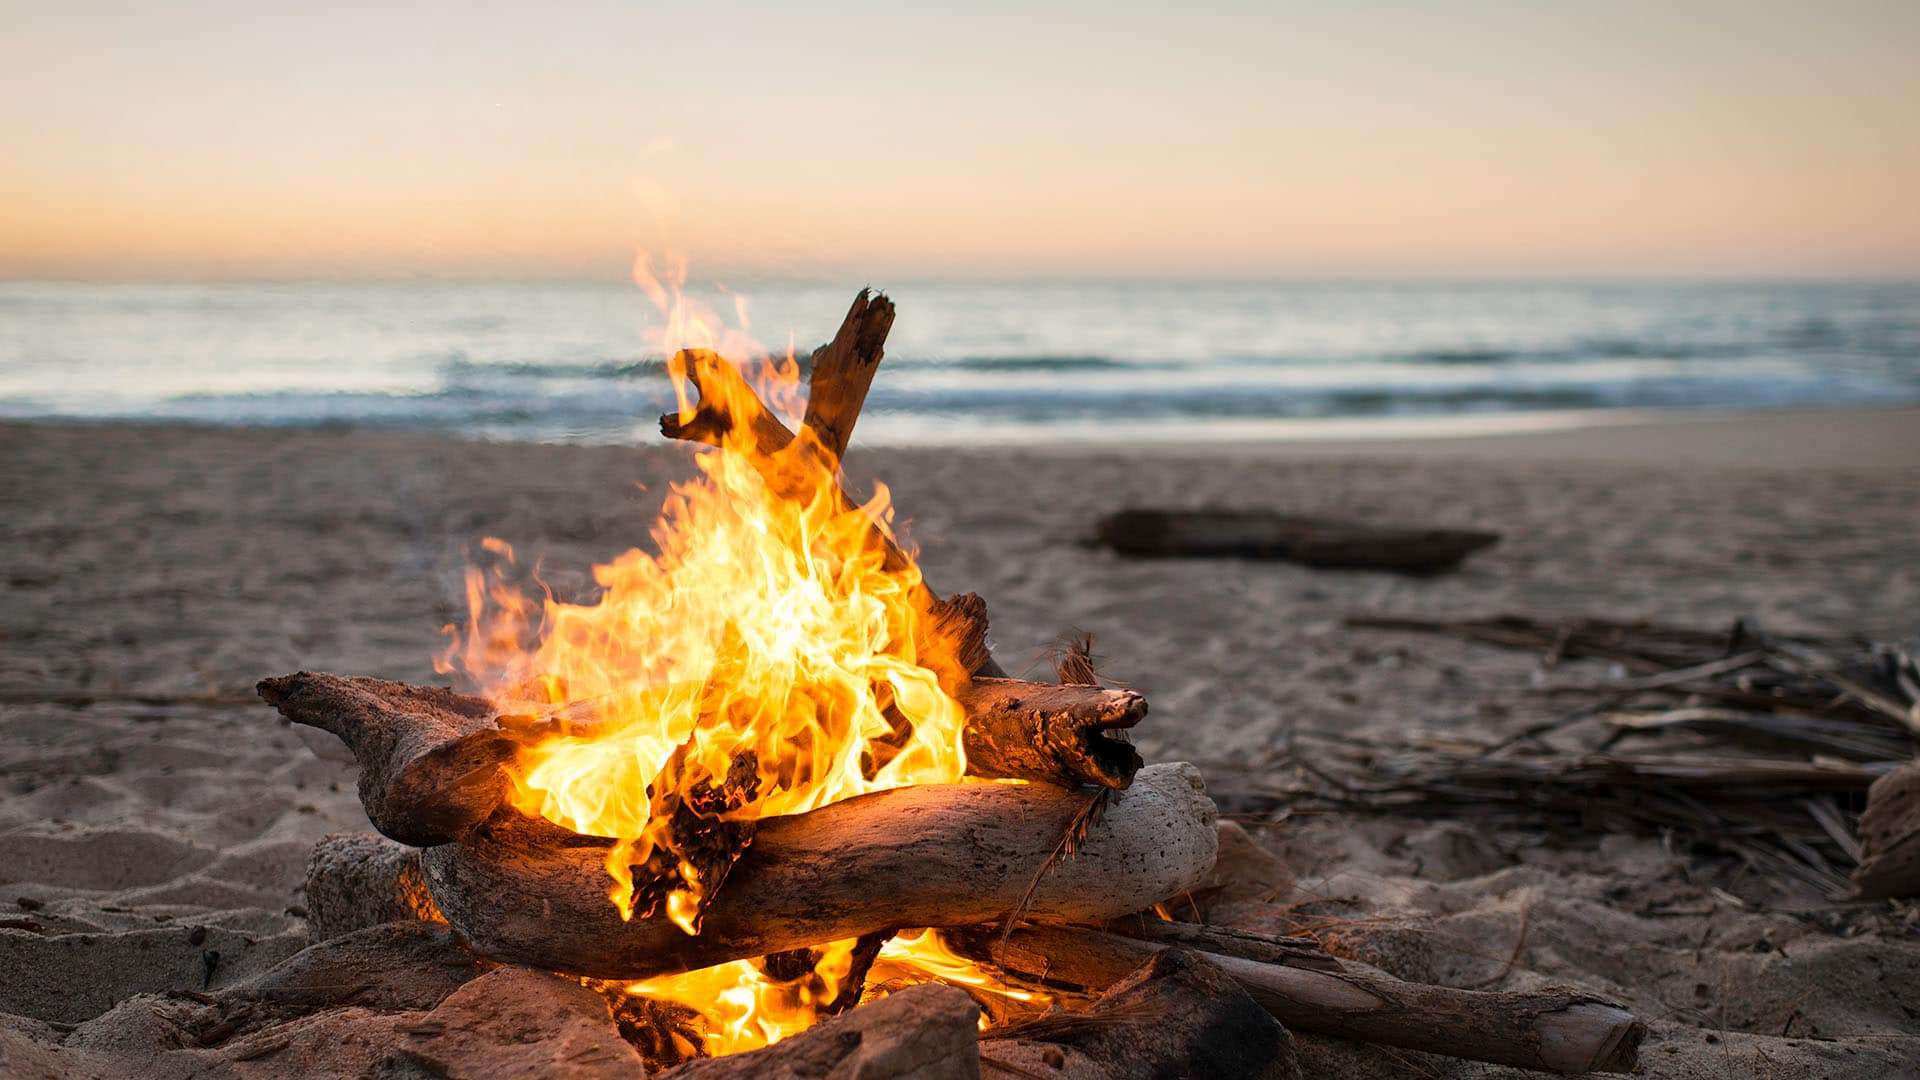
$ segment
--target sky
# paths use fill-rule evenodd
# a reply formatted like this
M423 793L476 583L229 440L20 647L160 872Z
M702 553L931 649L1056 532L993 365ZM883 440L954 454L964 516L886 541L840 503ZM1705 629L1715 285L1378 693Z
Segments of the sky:
M0 3L0 277L620 277L638 248L678 251L705 272L818 277L1466 277L1602 275L1920 277L1920 3L1895 2L1300 4L647 4L331 4L285 13L259 3Z

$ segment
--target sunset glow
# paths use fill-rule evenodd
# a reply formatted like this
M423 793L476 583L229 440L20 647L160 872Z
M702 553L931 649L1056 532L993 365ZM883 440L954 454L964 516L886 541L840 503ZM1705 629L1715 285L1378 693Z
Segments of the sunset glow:
M553 12L441 8L275 15L250 6L203 3L184 10L13 9L0 48L0 122L10 159L0 171L0 275L15 276L619 276L635 245L678 247L713 272L891 275L1115 275L1649 273L1854 275L1920 273L1920 122L1920 13L1912 4L1564 8L1211 7L1170 17L1060 4L1043 13L604 5Z

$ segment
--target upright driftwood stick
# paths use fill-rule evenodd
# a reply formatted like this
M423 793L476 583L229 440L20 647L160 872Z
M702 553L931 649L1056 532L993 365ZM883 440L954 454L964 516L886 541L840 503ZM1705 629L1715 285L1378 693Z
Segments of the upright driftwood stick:
M839 462L844 456L879 363L883 358L883 347L895 316L894 304L885 296L864 288L859 292L833 341L813 354L808 398L802 427L812 432L833 461Z
M1205 951L1203 955L1232 976L1259 1003L1290 1028L1495 1063L1572 1075L1590 1072L1627 1072L1633 1068L1646 1027L1616 1002L1572 991L1517 993L1472 991L1411 983L1349 969L1332 971ZM1117 982L1156 953L1172 946L1082 927L1028 927L1003 937L990 925L956 937L966 950L1012 972L1099 989Z
M440 910L479 952L498 960L604 978L642 978L902 927L971 924L1003 919L1034 889L1024 909L1029 918L1045 921L1100 921L1142 910L1194 886L1212 867L1216 842L1214 809L1193 766L1181 763L1144 768L1128 790L1117 792L1074 856L1033 881L1086 801L1080 793L1047 785L962 784L902 788L849 799L803 814L765 819L703 918L700 935L690 937L665 918L622 920L608 899L607 844L525 818L497 819L462 842L429 849L421 856L430 891Z

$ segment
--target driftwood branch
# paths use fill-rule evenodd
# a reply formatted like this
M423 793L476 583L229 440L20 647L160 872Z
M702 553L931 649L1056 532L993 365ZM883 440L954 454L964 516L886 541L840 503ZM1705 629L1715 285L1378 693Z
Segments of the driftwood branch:
M466 832L490 815L504 801L506 783L502 767L517 753L517 744L493 722L497 710L486 700L440 689L367 678L349 679L303 672L260 681L257 692L291 721L323 729L342 739L360 764L359 794L369 819L382 834L413 846L431 846Z
M746 427L759 454L770 458L786 448L794 439L793 433L769 410L735 365L708 349L688 349L676 355L675 360L699 394L691 415L683 420L678 412L661 415L660 432L670 438L720 447L735 427Z
M1381 525L1277 513L1259 510L1201 509L1186 510L1135 508L1108 515L1097 524L1093 543L1133 557L1237 557L1286 560L1320 568L1386 570L1414 574L1432 574L1452 569L1470 555L1500 541L1499 533L1469 530Z
M966 715L965 744L969 774L985 777L1060 780L1098 784L1112 788L1126 788L1143 763L1133 746L1114 735L1134 726L1147 714L1147 699L1130 690L1111 690L1084 684L1041 684L1008 679L975 678L957 694Z
M1047 785L963 784L903 788L862 796L798 815L765 819L704 916L699 936L688 936L666 918L622 920L607 898L606 842L570 834L545 822L505 815L460 842L430 849L421 856L430 890L439 909L478 951L495 959L603 978L642 978L907 926L965 925L1004 919L1033 887L1025 909L1032 919L1050 922L1101 921L1144 909L1193 887L1212 867L1216 843L1214 810L1192 765L1172 764L1142 770L1131 788L1114 794L1105 817L1089 830L1077 856L1032 882L1085 800L1079 793Z
M1472 991L1410 983L1350 969L1335 970L1202 950L1202 954L1226 972L1271 1014L1290 1028L1482 1061L1566 1074L1631 1071L1646 1029L1629 1011L1606 999L1572 991L1555 990L1521 993ZM1169 945L1081 927L1029 927L1004 937L990 926L950 937L970 953L1017 974L1096 989L1110 986Z
M1047 1015L1031 1021L990 1029L981 1035L981 1064L987 1074L1009 1073L1070 1080L1127 1077L1229 1077L1250 1080L1298 1080L1302 1076L1289 1033L1213 961L1191 950L1172 949L1152 955L1144 966L1112 985L1086 1009Z
M521 749L557 734L584 734L592 725L578 705L531 715L502 711L488 699L376 679L301 672L262 681L259 692L289 720L331 732L343 739L361 765L360 796L371 821L383 834L413 846L434 846L467 834L505 805L509 793L504 770ZM1146 714L1146 701L1131 691L979 678L958 691L967 716L966 743L971 773L982 777L1126 786L1140 765L1132 747L1111 737L1115 731L1133 726ZM969 596L941 603L963 613Z

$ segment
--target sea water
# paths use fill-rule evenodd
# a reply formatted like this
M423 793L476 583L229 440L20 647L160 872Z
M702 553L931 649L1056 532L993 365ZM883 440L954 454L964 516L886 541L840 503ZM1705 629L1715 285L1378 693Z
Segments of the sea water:
M1744 283L920 283L882 282L900 309L860 430L864 442L918 443L1290 437L1324 432L1429 433L1438 420L1459 431L1578 420L1610 410L1853 405L1920 401L1920 285ZM246 425L335 425L444 431L491 439L625 443L658 439L655 417L672 401L657 349L661 318L642 292L627 282L187 283L135 284L0 282L0 418L139 419ZM775 352L805 351L830 337L857 286L751 282L694 294L731 318L741 297L751 333Z

